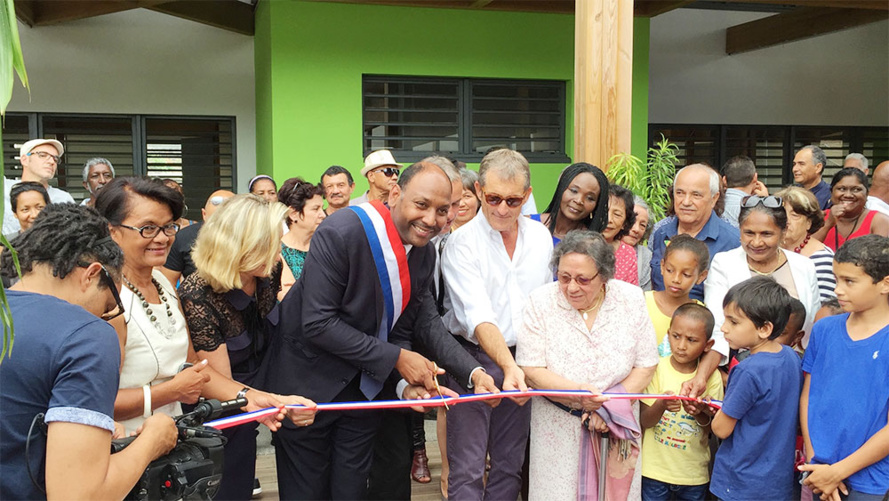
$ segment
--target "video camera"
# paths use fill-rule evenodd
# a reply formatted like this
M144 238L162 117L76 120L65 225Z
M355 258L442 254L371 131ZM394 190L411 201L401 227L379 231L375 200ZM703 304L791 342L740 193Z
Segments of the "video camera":
M223 468L223 450L226 440L221 431L210 427L203 426L203 422L216 418L225 413L239 409L247 404L245 397L224 402L217 400L203 400L196 405L193 411L173 418L179 431L178 443L168 454L150 463L138 482L125 499L142 501L149 500L210 500L216 493L220 484ZM128 446L136 437L129 437L112 441L112 454L119 452Z

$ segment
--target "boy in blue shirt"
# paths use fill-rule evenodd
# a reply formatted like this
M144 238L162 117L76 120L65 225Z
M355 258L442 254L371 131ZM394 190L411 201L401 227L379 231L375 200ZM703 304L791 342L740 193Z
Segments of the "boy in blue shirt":
M793 498L793 469L799 398L802 376L799 356L790 348L779 343L777 339L785 329L791 308L791 297L785 289L769 277L756 276L730 288L723 301L725 320L721 328L731 349L747 348L751 354L733 369L726 390L722 409L714 416L711 427L713 433L724 440L717 452L709 490L720 499L729 500L769 499L786 500Z
M825 318L816 323L802 365L805 376L800 405L800 417L808 463L799 469L810 473L803 483L824 499L840 499L839 492L848 495L847 500L882 500L889 490L889 352L889 238L875 235L868 235L850 240L839 249L835 256L833 267L837 280L836 293L840 304L846 313Z

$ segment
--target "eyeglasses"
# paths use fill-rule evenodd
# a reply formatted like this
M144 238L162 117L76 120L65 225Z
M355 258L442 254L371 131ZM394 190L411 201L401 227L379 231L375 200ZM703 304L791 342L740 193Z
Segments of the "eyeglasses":
M513 208L520 207L524 201L524 197L510 197L504 198L498 195L491 195L487 194L482 190L483 195L485 200L490 206L495 207L499 206L501 203L505 202L509 208Z
M133 230L138 231L143 238L150 239L156 237L162 229L166 236L175 236L181 227L175 223L171 223L163 226L151 225L146 225L139 227L135 227L121 224L115 225L117 226Z
M30 152L25 156L30 156L37 155L40 159L45 160L52 158L56 164L60 163L60 155L53 155L49 153L42 151L36 151L34 152Z
M586 286L590 284L599 274L598 270L597 272L593 277L589 278L584 277L579 275L575 276L565 273L560 273L556 276L559 282L564 285L569 285L573 279L579 286Z
M391 167L386 167L373 172L378 172L383 174L385 177L399 176L400 172L400 169Z
M780 197L771 196L763 197L753 195L742 197L741 202L741 208L753 208L761 203L764 207L771 208L783 208L783 199Z
M116 309L109 312L103 313L100 317L102 320L109 321L123 314L125 310L117 287L107 269L99 262L102 271L102 275L100 279L106 287L110 289L116 304ZM90 263L85 263L81 262L77 265L84 268L90 266Z

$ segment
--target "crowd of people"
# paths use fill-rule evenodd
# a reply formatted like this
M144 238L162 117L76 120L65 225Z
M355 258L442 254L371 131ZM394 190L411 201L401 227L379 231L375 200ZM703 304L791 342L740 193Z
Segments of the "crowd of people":
M257 426L271 428L281 499L411 499L411 481L430 483L423 414L412 409L317 411L316 403L410 400L539 389L572 391L547 398L513 397L455 404L437 411L437 433L442 455L441 496L446 499L726 499L882 500L889 494L889 239L889 160L870 172L867 157L851 153L829 184L821 178L828 159L817 145L796 152L792 169L795 184L770 195L748 157L733 157L721 169L694 163L676 171L666 218L653 222L647 202L582 161L563 168L548 206L537 212L528 160L506 148L489 150L475 172L456 160L434 155L405 168L388 150L371 152L360 169L370 188L358 197L350 169L331 165L316 184L299 176L279 182L264 174L251 179L244 195L221 189L210 194L197 222L184 217L183 186L171 180L116 176L109 160L95 157L84 164L83 182L90 195L79 207L70 195L50 185L65 149L58 140L34 139L21 146L22 178L6 181L4 232L18 256L5 247L0 260L15 336L14 352L0 364L0 499L122 499L151 461L166 454L177 442L172 417L202 399L247 399L243 411L278 408L259 422L225 429L224 472L215 499L249 499L254 492ZM135 434L133 445L111 455L110 440Z

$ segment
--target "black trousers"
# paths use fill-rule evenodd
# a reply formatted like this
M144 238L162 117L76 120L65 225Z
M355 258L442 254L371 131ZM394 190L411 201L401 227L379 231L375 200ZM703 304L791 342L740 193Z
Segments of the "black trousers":
M288 421L275 433L276 461L280 500L307 500L324 499L347 500L364 499L367 493L367 482L373 454L373 442L382 418L380 411L325 411L317 414L314 423L307 427L297 427ZM361 401L366 399L360 391L357 377L332 401Z
M374 500L398 500L409 501L411 496L411 481L410 477L413 454L412 445L413 414L423 415L414 411L393 409L378 412L383 415L381 425L374 442L373 461L369 478L367 499Z
M219 489L213 499L217 501L228 500L238 501L249 500L252 496L257 448L256 443L258 423L250 423L226 429L222 431L228 440L224 449L224 463L223 474Z

